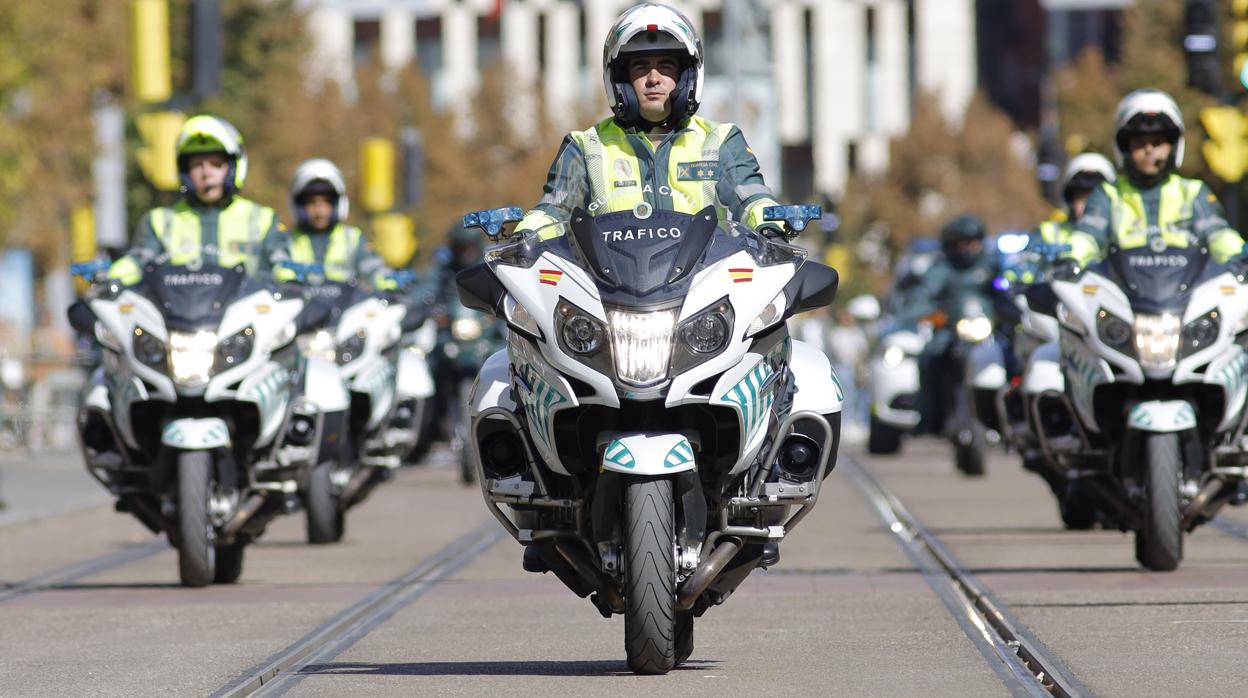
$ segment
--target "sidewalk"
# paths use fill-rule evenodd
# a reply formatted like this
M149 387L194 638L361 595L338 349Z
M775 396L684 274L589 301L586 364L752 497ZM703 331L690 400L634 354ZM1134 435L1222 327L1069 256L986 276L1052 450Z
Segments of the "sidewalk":
M105 505L111 502L111 497L105 489L90 476L83 465L80 454L74 451L39 454L27 454L19 452L7 452L0 455L0 528L57 516L89 507Z

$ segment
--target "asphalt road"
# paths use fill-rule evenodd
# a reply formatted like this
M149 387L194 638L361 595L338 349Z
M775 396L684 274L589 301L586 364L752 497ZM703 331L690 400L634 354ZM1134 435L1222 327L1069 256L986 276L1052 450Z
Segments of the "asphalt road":
M829 478L818 507L785 543L780 566L755 573L732 598L697 621L695 652L688 664L664 677L632 677L623 661L623 619L605 619L551 576L523 573L520 547L495 528L475 488L460 487L450 467L406 469L349 515L345 540L336 546L305 546L301 514L281 519L249 550L241 583L196 590L178 587L175 554L133 520L94 498L0 526L0 696L208 695L241 686L311 635L336 638L326 649L290 662L260 695L617 695L659 690L689 695L1006 695L1019 692L999 658L984 650L978 629L936 592L943 581L917 565L843 466ZM1114 531L1065 532L1044 484L1004 454L990 459L988 477L970 481L955 474L943 443L911 442L901 456L884 459L846 452L884 485L1076 680L1089 695L1233 695L1248 682L1248 542L1206 526L1188 538L1184 565L1175 573L1143 573L1134 563L1130 536ZM35 487L29 477L9 473L6 487ZM1231 510L1222 518L1248 525L1248 511ZM79 496L77 486L56 482Z

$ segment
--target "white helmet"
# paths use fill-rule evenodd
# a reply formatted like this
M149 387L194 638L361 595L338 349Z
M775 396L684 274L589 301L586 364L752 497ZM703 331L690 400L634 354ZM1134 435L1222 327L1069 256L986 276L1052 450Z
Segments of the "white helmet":
M1098 153L1086 152L1075 156L1068 162L1061 178L1060 187L1061 194L1068 213L1070 213L1069 206L1070 192L1075 189L1090 190L1099 185L1101 181L1113 183L1117 175L1116 170L1107 158Z
M346 220L349 212L349 201L344 179L338 167L329 160L318 158L305 161L298 166L292 179L289 191L289 202L292 214L300 228L307 226L306 214L299 200L305 194L319 186L326 194L332 194L335 200L335 208L331 226Z
M1172 159L1174 168L1180 167L1183 162L1185 145L1184 124L1181 111L1173 99L1163 91L1149 88L1136 90L1125 96L1119 104L1116 111L1114 130L1115 161L1120 169L1126 165L1126 135L1130 133L1173 133L1175 144Z
M612 27L604 44L603 59L603 80L608 102L618 120L624 123L632 123L640 119L639 101L628 78L626 61L620 59L631 54L661 52L680 52L688 56L672 96L670 123L678 123L695 114L700 104L704 73L704 63L702 42L692 24L684 14L666 5L648 2L636 5L624 12Z

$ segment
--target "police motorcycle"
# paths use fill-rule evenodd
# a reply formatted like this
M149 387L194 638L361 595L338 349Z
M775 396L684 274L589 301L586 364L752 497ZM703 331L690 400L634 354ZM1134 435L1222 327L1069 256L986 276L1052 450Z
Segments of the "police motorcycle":
M1135 555L1141 565L1152 570L1175 570L1183 557L1183 533L1212 519L1223 505L1233 501L1248 471L1245 441L1248 356L1244 350L1248 328L1248 290L1242 276L1210 258L1204 247L1173 248L1158 239L1148 246L1127 251L1112 245L1106 258L1074 278L1054 279L1051 285L1057 304L1037 292L1028 294L1033 306L1055 315L1061 323L1060 348L1066 391L1045 394L1069 411L1070 431L1054 432L1037 423L1040 444L1049 462L1094 495L1107 521L1135 534Z
M401 456L413 447L418 434L412 422L413 416L399 411L400 394L429 396L428 369L424 369L424 385L410 385L421 380L419 366L403 369L406 361L421 361L423 357L404 357L399 344L404 333L415 331L428 317L421 307L391 294L367 291L354 283L327 280L320 264L285 263L301 281L306 295L327 309L328 319L325 327L298 336L298 345L303 354L336 364L339 379L347 391L349 405L333 457L325 459L314 471L307 497L307 532L310 543L338 542L344 533L346 510L359 503L400 464Z
M172 265L164 255L148 263L141 282L128 287L106 280L69 308L70 325L99 345L103 361L86 388L77 419L82 450L88 471L117 497L116 509L131 513L154 532L164 532L177 550L181 583L195 587L236 581L242 572L244 547L259 536L272 518L297 506L296 498L317 459L324 414L310 396L334 392L323 366L303 362L293 343L298 332L323 320L324 313L267 281L248 276L242 267ZM106 264L75 268L83 278L98 280Z
M919 358L933 334L935 318L925 318L914 324L899 323L895 319L897 312L906 305L907 294L938 255L939 241L921 238L913 242L909 251L899 260L887 304L889 312L882 321L879 334L868 362L868 390L870 397L870 411L867 449L870 454L892 454L900 451L903 436L914 432L921 422L919 407L920 383Z
M630 210L593 216L578 208L568 221L522 235L487 251L485 262L457 276L462 303L508 322L508 347L487 359L471 392L469 448L487 507L524 549L525 570L553 573L579 597L588 597L602 615L624 614L627 663L637 673L666 673L692 653L694 618L727 599L753 569L778 561L777 545L815 505L823 480L835 463L843 394L825 355L791 338L784 320L798 313L831 304L838 283L835 270L807 259L803 249L769 239L737 223L719 221L710 207L690 216L641 204ZM504 223L520 220L520 208L471 213L463 221L497 239ZM797 231L821 215L818 207L771 207L765 214Z
M416 296L399 293L389 295L390 302L400 302L407 307L403 320L403 333L399 343L398 365L396 371L396 407L390 420L389 439L399 445L400 461L415 462L427 449L432 435L427 427L428 421L434 411L435 384L431 368L431 357L437 349L437 332L429 301ZM400 270L390 274L400 290L411 289L417 277L409 270Z

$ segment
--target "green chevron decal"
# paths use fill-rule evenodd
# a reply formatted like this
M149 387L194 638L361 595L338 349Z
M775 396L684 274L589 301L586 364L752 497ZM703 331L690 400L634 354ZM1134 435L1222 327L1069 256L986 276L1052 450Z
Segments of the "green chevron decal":
M551 415L558 406L568 402L567 398L542 378L532 366L526 363L517 367L517 375L526 390L520 391L523 405L531 427L539 438L548 446L554 446L551 442Z
M665 459L664 464L665 468L675 468L693 461L693 452L691 447L687 440L683 439L670 450Z
M628 448L623 443L618 440L614 440L608 444L604 454L604 460L609 463L625 468L634 468L636 464L634 456Z

